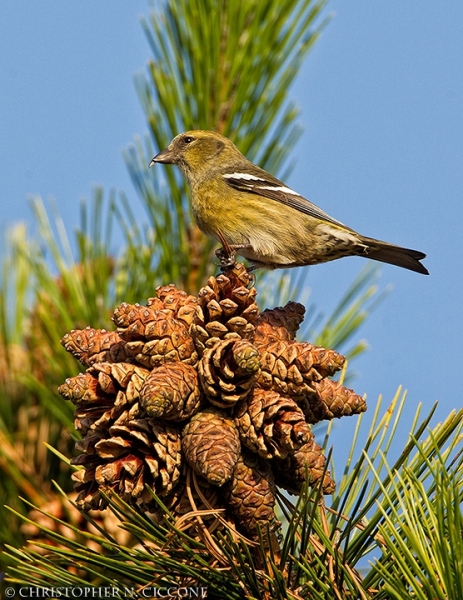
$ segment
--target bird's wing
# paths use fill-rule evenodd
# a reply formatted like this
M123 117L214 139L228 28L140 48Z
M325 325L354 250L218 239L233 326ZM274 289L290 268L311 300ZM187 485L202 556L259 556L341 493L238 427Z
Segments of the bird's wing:
M311 202L294 191L259 167L253 166L252 170L240 169L222 174L225 181L229 186L239 191L257 194L280 202L312 217L332 224L340 226L346 229L350 229L339 221L333 218Z

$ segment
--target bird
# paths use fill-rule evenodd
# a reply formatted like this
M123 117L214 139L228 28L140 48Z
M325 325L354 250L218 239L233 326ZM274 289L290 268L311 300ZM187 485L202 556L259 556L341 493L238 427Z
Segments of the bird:
M217 252L222 265L233 264L236 252L248 260L254 268L276 269L319 264L349 256L359 256L394 265L423 274L430 274L421 261L427 255L422 252L364 236L332 217L281 181L247 159L231 140L216 132L205 130L191 130L177 135L166 148L152 158L149 167L157 163L177 166L191 188L192 211L199 229L222 243L222 249Z

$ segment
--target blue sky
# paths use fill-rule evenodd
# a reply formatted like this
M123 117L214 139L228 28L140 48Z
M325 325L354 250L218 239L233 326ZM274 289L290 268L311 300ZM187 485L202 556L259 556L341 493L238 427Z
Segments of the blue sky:
M439 398L439 420L462 403L458 377L463 360L462 284L463 171L463 4L456 0L440 3L421 0L378 2L332 0L326 10L334 15L304 64L291 93L301 112L300 123L306 131L290 156L296 163L288 184L340 220L364 234L427 252L429 278L387 265L382 267L381 286L393 284L394 290L370 318L360 334L368 340L371 349L354 364L359 375L353 384L358 393L367 393L371 407L382 392L388 402L400 383L409 391L407 405L410 416L420 401L428 408ZM133 83L133 75L144 68L150 54L139 23L139 14L147 14L150 5L144 0L55 1L3 0L0 8L0 192L2 228L19 220L32 221L27 198L37 193L46 200L54 196L71 232L77 222L80 197L89 197L94 184L125 191L132 199L136 197L120 151L147 129ZM328 313L364 264L361 259L346 259L308 269L306 281L319 308Z

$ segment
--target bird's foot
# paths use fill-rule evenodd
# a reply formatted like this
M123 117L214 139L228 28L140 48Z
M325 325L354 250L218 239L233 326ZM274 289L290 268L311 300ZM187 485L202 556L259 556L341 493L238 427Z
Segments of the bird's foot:
M216 250L215 254L219 260L219 266L221 271L224 272L229 270L233 268L236 263L236 251L229 246L227 247L222 247Z
M248 248L252 247L248 244L238 244L232 245L228 243L223 234L220 228L217 232L219 238L222 244L222 247L216 250L215 254L219 260L219 266L221 271L224 272L228 271L233 268L236 263L236 258L237 250Z

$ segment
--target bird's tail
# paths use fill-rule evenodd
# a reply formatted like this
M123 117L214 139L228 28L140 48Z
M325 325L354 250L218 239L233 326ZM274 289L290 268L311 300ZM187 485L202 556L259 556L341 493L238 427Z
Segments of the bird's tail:
M428 270L420 261L426 257L424 253L416 250L405 248L371 238L362 237L362 242L367 246L366 255L369 258L401 267L423 274L429 274Z

